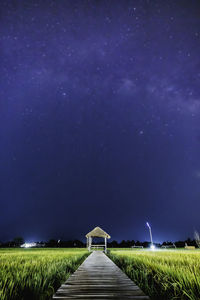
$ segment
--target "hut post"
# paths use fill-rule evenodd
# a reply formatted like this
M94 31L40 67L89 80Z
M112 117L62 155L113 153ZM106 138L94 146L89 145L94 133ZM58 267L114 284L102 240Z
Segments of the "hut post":
M91 237L89 235L89 249L87 250L91 251Z
M105 237L105 253L107 253L107 237Z
M91 251L92 241L92 237L90 237L90 249Z

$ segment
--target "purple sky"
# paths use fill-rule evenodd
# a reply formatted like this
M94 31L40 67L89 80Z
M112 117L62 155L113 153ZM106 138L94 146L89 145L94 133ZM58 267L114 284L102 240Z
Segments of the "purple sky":
M151 223L155 241L184 239L192 235L195 229L200 230L200 27L200 1L177 1L149 0L134 1L122 0L82 1L70 0L4 1L0 5L0 210L0 240L10 239L21 234L27 240L81 238L95 226L101 226L115 239L149 239L148 230L145 225L147 220Z

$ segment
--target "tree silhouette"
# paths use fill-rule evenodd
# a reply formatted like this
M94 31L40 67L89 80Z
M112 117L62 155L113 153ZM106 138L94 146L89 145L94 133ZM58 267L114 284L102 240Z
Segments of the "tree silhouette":
M22 245L23 243L24 245L24 239L21 237L15 237L13 240L13 242L14 246L18 247Z

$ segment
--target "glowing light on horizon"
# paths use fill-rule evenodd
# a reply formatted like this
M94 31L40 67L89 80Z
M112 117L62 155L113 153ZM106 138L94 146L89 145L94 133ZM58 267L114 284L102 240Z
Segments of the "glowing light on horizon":
M35 247L37 244L33 242L34 243L24 243L22 246L21 244L21 248L28 248Z
M155 245L153 243L152 233L150 224L147 222L146 223L146 224L149 229L149 231L151 243L150 249L153 250L155 250Z

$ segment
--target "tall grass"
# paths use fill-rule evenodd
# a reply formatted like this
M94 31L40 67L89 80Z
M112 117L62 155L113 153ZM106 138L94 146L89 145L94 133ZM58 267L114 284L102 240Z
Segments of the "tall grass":
M62 282L66 280L69 276L85 258L88 254L85 249L31 249L2 250L0 252L0 300L43 300L50 299Z
M110 256L117 265L124 270L127 275L139 285L141 289L153 299L160 300L185 299L196 300L200 300L200 251L196 250L192 251L186 250L162 250L158 251L136 250L122 250L112 251L111 252Z

